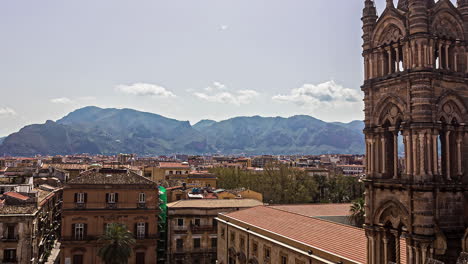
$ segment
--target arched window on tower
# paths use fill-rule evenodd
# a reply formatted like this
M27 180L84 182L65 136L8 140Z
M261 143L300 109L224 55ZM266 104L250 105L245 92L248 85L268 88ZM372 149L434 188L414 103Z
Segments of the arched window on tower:
M451 180L455 178L458 174L460 170L458 162L461 158L458 150L457 139L457 127L459 126L458 122L454 117L451 121L447 121L443 116L440 120L442 124L442 129L439 134L439 138L438 141L440 145L438 149L438 157L440 157L440 168L439 172L441 176L442 174L446 180Z

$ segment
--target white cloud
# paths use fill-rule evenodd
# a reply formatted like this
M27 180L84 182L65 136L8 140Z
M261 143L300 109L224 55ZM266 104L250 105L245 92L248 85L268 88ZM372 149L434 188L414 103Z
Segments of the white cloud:
M16 112L12 109L8 107L0 107L0 117L16 116Z
M50 102L58 104L69 104L74 102L70 99L66 97L61 97L59 98L54 98L50 100Z
M357 90L346 88L332 81L328 81L317 85L311 84L305 84L301 87L292 89L289 94L273 96L273 100L280 102L291 102L301 106L316 108L326 106L334 106L338 104L353 104L362 102L362 96Z
M226 86L219 82L214 82L212 86L204 88L204 92L196 92L192 93L198 98L210 102L229 104L237 105L248 104L256 97L260 94L253 90L248 90L228 91Z
M227 25L221 25L219 29L222 31L224 31L228 29L230 27Z
M172 97L176 97L175 94L163 87L157 85L145 83L134 83L136 84L128 85L117 85L115 89L123 93L132 95L141 96L151 96L167 98Z

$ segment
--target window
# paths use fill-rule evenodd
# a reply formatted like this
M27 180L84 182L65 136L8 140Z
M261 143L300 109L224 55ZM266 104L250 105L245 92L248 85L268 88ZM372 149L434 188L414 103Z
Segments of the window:
M234 244L235 240L235 233L231 233L231 237L230 238L231 242L233 242Z
M216 248L217 246L217 238L211 238L211 248Z
M169 171L169 175L172 175L173 173L173 171Z
M141 222L139 223L137 223L137 229L136 236L138 239L142 239L145 238L146 232L146 224Z
M287 264L288 263L288 259L287 255L281 255L281 264Z
M176 171L176 175L181 175L183 173L180 171Z
M16 225L7 225L6 234L6 238L12 240L12 239L16 239L15 226Z
M82 240L85 238L86 230L86 224L80 223L76 223L78 224L73 224L72 227L73 236L75 240Z
M136 264L145 264L145 253L143 252L136 252Z
M111 223L105 223L104 226L104 233L108 233L110 228Z
M138 202L141 203L145 203L146 201L146 194L144 193L139 193L139 195Z
M106 202L109 203L117 203L118 201L118 194L116 193L107 193L106 196Z
M240 237L239 244L240 249L243 250L244 250L245 246L245 238L244 237Z
M176 249L180 249L180 250L184 248L184 243L183 239L176 239Z
M73 263L71 264L81 264L85 263L83 261L83 255L73 255Z
M225 236L225 228L223 228L225 227L221 228L221 238L223 238L224 240Z
M4 252L4 257L3 261L6 262L16 262L16 249L5 249Z
M193 245L195 249L196 249L200 248L201 244L201 239L199 238L194 238L193 241Z
M200 226L201 224L201 219L197 218L196 218L194 222L195 226Z
M212 226L216 228L217 226L217 221L218 220L214 219L212 221Z
M257 242L253 242L252 247L252 251L255 256L257 256L258 252L258 246Z
M75 194L76 196L76 203L85 203L85 193L77 193Z
M264 258L265 260L269 260L270 258L270 248L265 246L264 247Z
M181 226L180 227L184 226L184 219L180 218L178 218L177 221L177 226Z

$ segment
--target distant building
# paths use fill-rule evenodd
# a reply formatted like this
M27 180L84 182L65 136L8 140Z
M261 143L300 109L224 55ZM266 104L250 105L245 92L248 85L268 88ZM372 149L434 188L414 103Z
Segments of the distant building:
M61 256L61 263L83 264L88 263L102 263L96 253L101 245L98 241L99 236L103 235L109 223L123 223L134 235L137 242L133 249L134 253L127 263L134 264L154 263L156 259L156 249L158 229L158 188L157 184L128 170L100 169L92 169L84 172L67 182L64 188L61 240L62 245Z
M262 155L264 156L260 156L254 157L251 161L252 167L263 168L267 165L270 164L278 162L278 158L270 155Z
M345 175L349 176L352 175L363 175L365 172L365 166L363 165L338 165L337 168L341 170L344 176Z
M175 202L168 204L168 231L169 241L167 250L169 263L176 264L183 264L188 263L197 264L203 264L216 263L216 256L218 241L217 223L215 217L222 212L229 212L251 207L262 205L259 201L248 199L222 200L211 199L202 199L198 200L184 200Z

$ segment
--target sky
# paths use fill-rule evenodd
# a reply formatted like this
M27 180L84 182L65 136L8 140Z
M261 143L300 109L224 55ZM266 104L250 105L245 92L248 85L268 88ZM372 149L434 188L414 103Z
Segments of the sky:
M73 110L89 105L117 108L132 108L194 123L203 119L222 120L237 116L277 116L310 115L323 120L347 122L363 118L363 96L360 90L363 80L361 50L361 15L364 0L137 0L83 0L77 1L25 0L21 1L0 1L0 95L0 136L5 136L28 124L43 123L47 120L57 120ZM375 0L380 12L385 5L385 0Z

